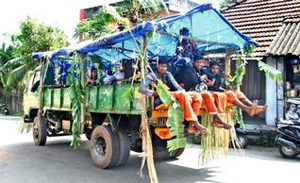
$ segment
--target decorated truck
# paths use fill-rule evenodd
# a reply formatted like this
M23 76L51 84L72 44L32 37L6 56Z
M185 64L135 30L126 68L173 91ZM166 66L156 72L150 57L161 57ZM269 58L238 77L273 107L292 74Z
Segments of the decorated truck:
M131 150L138 152L146 151L144 147L153 146L153 157L163 159L179 157L185 149L184 121L179 122L183 125L177 134L171 128L176 128L176 124L170 125L170 111L167 107L155 108L153 97L147 97L139 92L141 81L137 76L136 68L140 69L142 79L147 71L148 61L158 56L174 56L178 45L178 41L184 39L194 42L198 51L204 55L213 54L223 54L226 64L225 71L230 74L230 54L239 53L240 49L256 44L255 42L238 31L216 10L212 8L211 4L205 4L195 8L184 14L175 15L147 22L121 32L105 36L93 41L86 41L79 44L74 47L64 48L51 52L35 53L31 55L42 64L28 76L28 86L24 93L24 123L33 123L33 135L34 143L39 146L45 145L47 137L73 134L74 138L72 143L76 144L80 134L85 134L90 141L91 145L90 151L92 159L96 166L103 168L109 168L122 165L126 163ZM123 64L126 69L125 77L109 85L101 80L103 74L107 73L113 65ZM93 68L97 68L97 73L100 80L94 85L87 84L87 79ZM184 27L190 31L190 35L181 35L180 30ZM205 114L205 103L199 116ZM147 130L150 135L146 137L143 133ZM151 144L146 140L151 137ZM219 141L224 143L224 138Z

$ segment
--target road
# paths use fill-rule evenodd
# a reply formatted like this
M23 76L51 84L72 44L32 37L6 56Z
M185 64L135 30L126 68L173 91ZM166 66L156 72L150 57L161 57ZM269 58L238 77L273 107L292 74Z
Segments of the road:
M8 117L0 116L0 183L71 183L90 183L94 182L101 183L148 183L149 179L146 166L144 169L144 177L141 178L136 174L140 167L141 158L141 154L132 152L128 163L124 166L106 170L100 169L94 166L89 155L89 141L82 135L82 146L77 150L72 150L69 146L72 137L56 137L48 138L46 146L38 147L34 145L31 134L18 134L18 119L15 117ZM243 151L231 149L228 156L219 159L212 162L207 165L198 165L198 160L200 145L188 144L186 150L177 160L156 162L156 168L159 180L162 183L234 183L257 183L264 182L281 183L285 182L294 183L299 182L298 178L300 158L293 160L282 159L276 148L250 147Z

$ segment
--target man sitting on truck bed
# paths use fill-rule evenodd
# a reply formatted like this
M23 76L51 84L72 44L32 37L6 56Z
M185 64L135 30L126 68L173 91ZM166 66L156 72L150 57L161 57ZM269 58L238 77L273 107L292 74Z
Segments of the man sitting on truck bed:
M94 86L98 84L98 77L97 70L94 66L93 68L92 66L91 73L90 77L87 78L87 85L92 86Z
M208 73L207 69L203 69L203 58L200 54L195 54L194 58L193 63L188 63L182 66L177 70L179 70L176 76L176 80L178 81L180 85L184 87L185 90L190 91L197 91L200 95L200 101L205 102L206 110L207 110L209 114L213 116L213 120L211 124L212 126L226 129L230 129L232 125L230 125L223 120L221 116L224 114L220 114L218 108L219 108L216 104L216 100L215 100L213 92L207 91L201 85L205 85L209 83L210 82L206 82L213 77L213 74ZM202 88L204 89L200 90L198 90ZM206 88L207 90L207 85Z
M219 61L215 60L210 61L210 66L211 72L214 76L214 84L213 86L208 88L209 90L214 91L216 100L220 101L220 103L224 103L228 102L240 108L244 111L250 116L258 115L259 114L265 111L268 107L268 105L259 106L257 99L252 102L251 102L244 93L238 90L226 89L222 88L222 81L221 77ZM221 111L225 111L224 106L220 105L219 110ZM221 97L222 93L226 97Z
M151 82L156 83L156 79L161 79L163 83L167 85L170 89L170 94L183 106L184 112L184 117L189 123L187 130L188 133L192 133L198 135L200 135L202 132L208 130L198 122L197 112L198 113L201 106L201 101L199 100L200 98L196 92L192 94L193 93L187 93L184 89L180 87L176 81L171 73L167 71L167 62L164 60L159 60L157 65L157 69L154 73L150 72L146 75L145 80L145 81L141 83L140 88L140 92L147 95L147 96L159 98L157 92L148 88Z

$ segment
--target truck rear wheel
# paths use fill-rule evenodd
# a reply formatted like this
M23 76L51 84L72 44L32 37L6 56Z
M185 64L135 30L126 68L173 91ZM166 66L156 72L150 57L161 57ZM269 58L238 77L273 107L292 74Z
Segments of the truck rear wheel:
M119 144L119 150L120 150L119 155L118 162L117 160L116 166L121 166L125 164L126 164L130 154L130 141L127 133L122 131L118 132L117 132Z
M119 143L117 134L111 130L112 129L108 126L98 126L93 130L90 142L91 143L90 152L92 160L96 166L105 169L113 167L117 164L119 157Z
M167 141L160 140L160 141L159 145L155 145L154 143L153 148L153 155L155 159L161 159L159 160L169 159L173 159L181 155L183 152L185 148L180 148L170 152L169 151L167 147Z
M153 155L155 159L161 160L168 159L170 156L166 145L156 145L158 146L154 146L153 149Z
M170 158L173 159L177 158L179 156L184 152L185 148L179 148L171 152Z
M35 145L40 146L41 146L45 145L47 137L47 127L46 122L47 122L45 118L43 117L38 117L38 116L34 118L33 125L33 137Z

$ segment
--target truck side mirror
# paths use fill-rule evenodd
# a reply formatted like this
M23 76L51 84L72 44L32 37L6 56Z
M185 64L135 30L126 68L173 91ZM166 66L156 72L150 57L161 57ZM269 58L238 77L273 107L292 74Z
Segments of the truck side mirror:
M34 86L32 86L30 91L33 92L35 92L38 88L40 84L40 80L39 80L32 85Z

